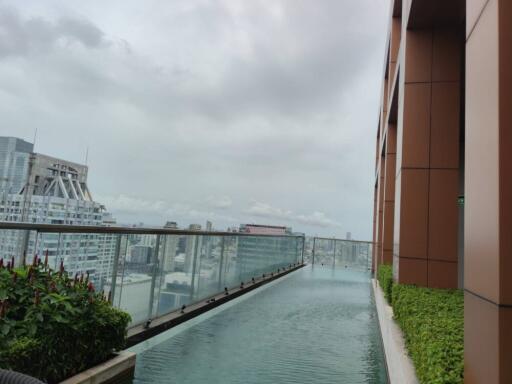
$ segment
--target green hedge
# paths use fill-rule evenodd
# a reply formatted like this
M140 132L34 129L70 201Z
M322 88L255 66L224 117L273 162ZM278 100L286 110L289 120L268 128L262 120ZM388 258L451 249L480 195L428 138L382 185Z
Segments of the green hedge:
M101 293L95 292L93 284L84 276L69 278L62 265L59 271L53 271L35 257L32 265L13 269L13 260L6 264L0 259L0 367L25 373L50 383L55 383L108 359L113 351L123 349L126 333L126 328L130 320L129 315L112 307Z
M393 285L392 266L388 265L380 265L378 269L377 278L387 300L391 305L392 301L392 289Z
M394 284L392 290L392 301L395 319L404 333L407 348L410 356L415 366L417 376L421 384L463 384L464 322L463 295L461 291L433 289Z

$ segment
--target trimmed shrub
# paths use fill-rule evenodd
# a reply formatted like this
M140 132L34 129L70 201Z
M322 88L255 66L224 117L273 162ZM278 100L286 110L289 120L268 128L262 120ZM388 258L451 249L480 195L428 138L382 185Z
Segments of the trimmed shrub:
M392 304L392 289L393 285L392 266L390 265L380 265L378 269L377 278L382 289L384 293L385 297L389 304Z
M14 259L5 266L0 259L0 367L17 371L33 376L50 383L55 383L100 363L108 359L114 351L122 349L124 345L127 326L130 320L129 315L111 306L101 293L95 292L92 282L84 275L70 279L62 266L59 271L53 271L35 257L32 265L13 269Z
M458 290L446 290L425 288L395 284L392 289L392 300L395 319L404 333L407 348L410 356L415 366L417 376L421 384L462 384L464 365L463 359L464 333L464 322L463 293Z

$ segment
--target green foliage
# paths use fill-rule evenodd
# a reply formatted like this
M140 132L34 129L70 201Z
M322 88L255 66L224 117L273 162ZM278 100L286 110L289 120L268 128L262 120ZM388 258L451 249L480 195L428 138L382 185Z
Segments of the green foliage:
M391 305L392 301L392 289L393 285L392 266L390 265L380 265L378 269L377 278L382 289L384 293L386 299Z
M57 272L45 267L37 258L32 265L13 269L9 264L5 268L0 260L0 368L19 371L51 383L55 383L108 359L113 351L121 349L124 345L127 326L130 320L129 315L112 307L105 299L102 293L96 293L93 286L84 275L71 280L62 268Z
M407 348L414 364L419 381L423 384L462 384L464 366L463 359L464 335L463 292L456 290L445 290L424 288L397 284L392 287L392 300L395 319L404 333Z

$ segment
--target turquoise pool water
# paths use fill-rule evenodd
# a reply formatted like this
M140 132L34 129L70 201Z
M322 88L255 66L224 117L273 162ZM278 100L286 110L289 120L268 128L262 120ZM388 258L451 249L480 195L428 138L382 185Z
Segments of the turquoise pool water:
M378 324L371 288L369 274L345 269L334 269L327 267L309 266L233 301L153 339L131 349L138 352L134 383L226 384L307 383L329 384L334 383L356 384L361 383L388 383Z

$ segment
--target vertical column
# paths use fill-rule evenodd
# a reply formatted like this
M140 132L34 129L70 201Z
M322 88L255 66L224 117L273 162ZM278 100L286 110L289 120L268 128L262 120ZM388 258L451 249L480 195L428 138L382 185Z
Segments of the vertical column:
M486 2L467 2L466 74L465 218L464 275L465 295L465 383L503 384L512 382L512 283L510 278L512 272L512 161L510 157L512 152L512 24L512 3L508 0L490 0Z
M376 225L377 229L376 233L377 235L375 252L377 261L376 268L382 263L383 237L383 220L384 198L384 190L385 158L383 155L381 158L378 176L377 195L377 223Z
M371 266L372 272L376 272L377 268L377 255L376 251L377 231L377 218L378 214L377 209L378 205L377 198L378 194L376 193L378 192L377 185L375 185L374 191L374 195L373 218L373 232L372 243Z
M391 264L393 260L393 233L395 186L396 164L396 125L389 123L386 137L385 156L384 188L383 202L382 241L381 260L380 262L384 264Z
M457 207L459 159L460 101L460 56L463 42L457 29L437 29L407 30L405 37L405 55L402 69L404 75L400 85L398 125L398 149L395 200L394 260L398 263L395 268L395 276L400 283L442 288L457 288L457 247L458 213Z

